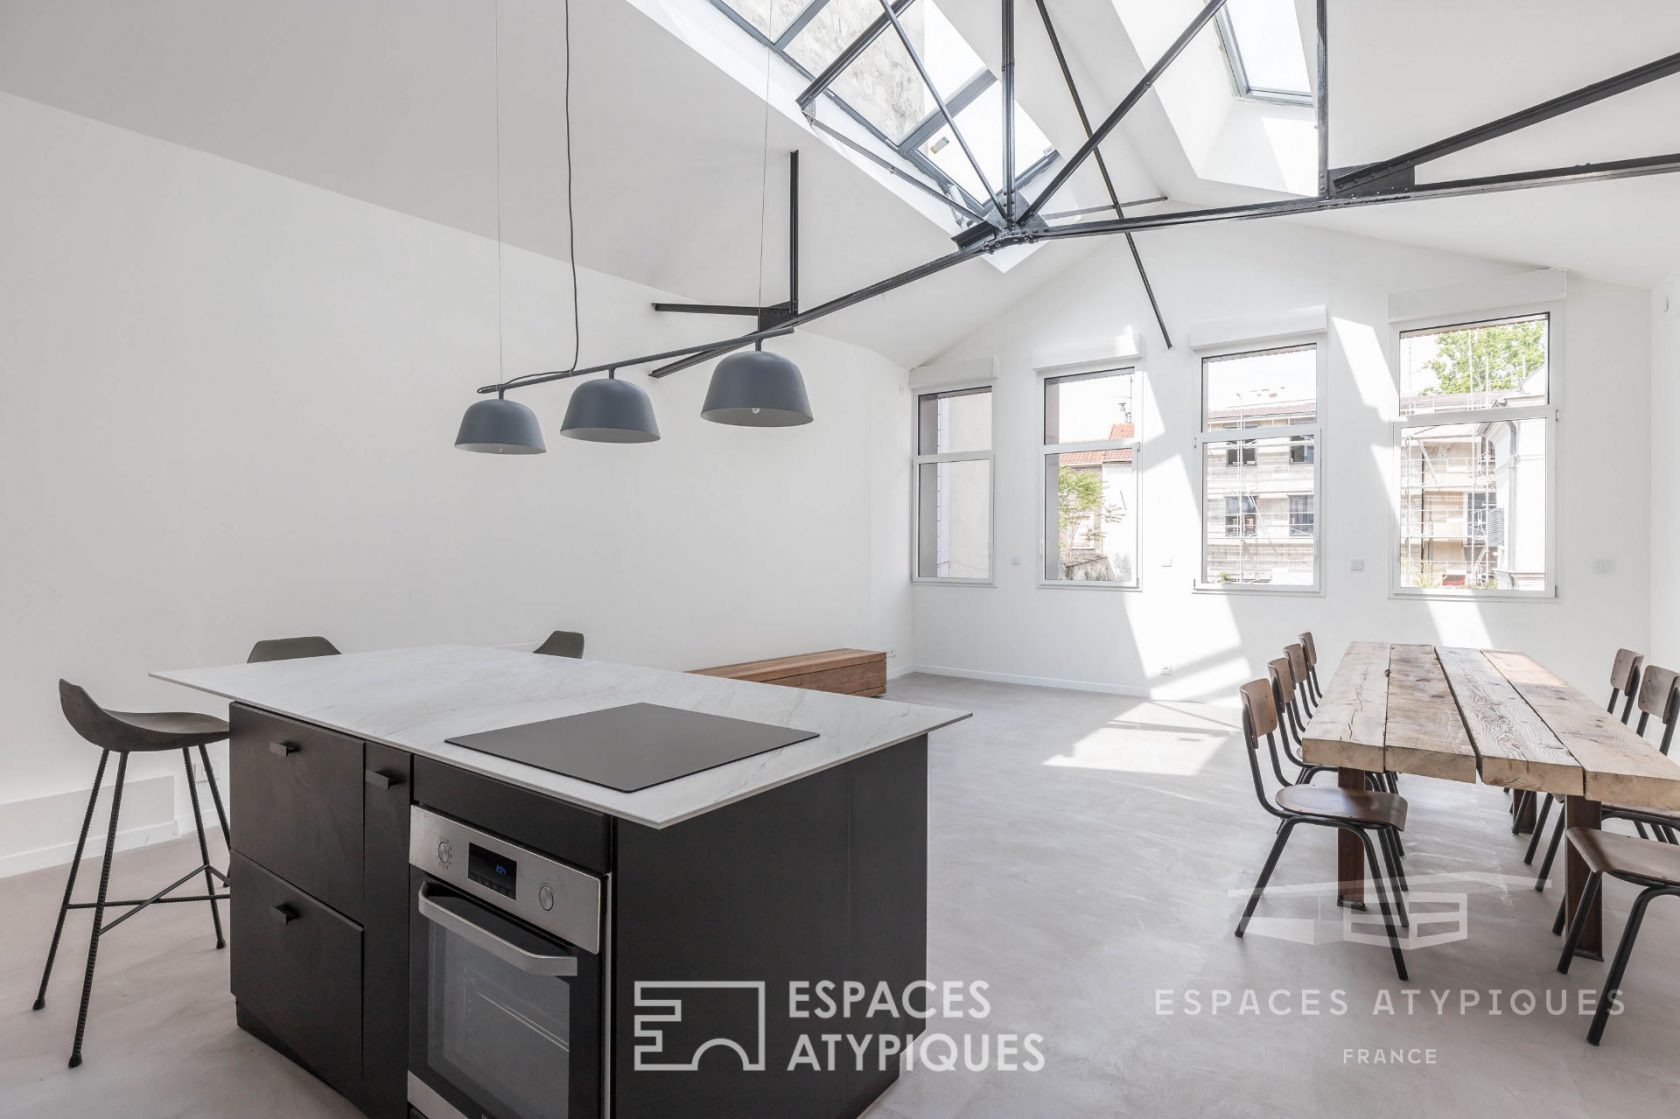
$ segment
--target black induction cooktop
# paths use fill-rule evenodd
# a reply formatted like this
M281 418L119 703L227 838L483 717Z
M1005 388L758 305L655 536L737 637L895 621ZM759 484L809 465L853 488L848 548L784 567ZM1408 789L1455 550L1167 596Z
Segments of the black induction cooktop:
M818 733L645 703L638 703L447 739L449 743L624 792L633 792L816 737Z

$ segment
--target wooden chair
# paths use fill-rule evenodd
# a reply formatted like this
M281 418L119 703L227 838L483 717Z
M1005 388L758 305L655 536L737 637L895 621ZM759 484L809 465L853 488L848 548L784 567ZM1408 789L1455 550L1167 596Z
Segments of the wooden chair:
M1316 651L1316 645L1313 635L1310 631L1304 631L1298 635L1298 639L1304 650L1307 664L1307 682L1312 692L1315 703L1322 701L1322 689L1318 676L1316 667L1318 662Z
M1558 971L1567 975L1581 934L1605 875L1642 887L1642 891L1636 898L1599 998L1586 1040L1598 1046L1622 983L1631 952L1650 902L1661 895L1680 896L1680 846L1591 829L1569 828L1565 834L1588 867L1589 875L1558 964Z
M1324 826L1357 835L1364 847L1398 976L1404 982L1408 977L1397 931L1409 922L1397 888L1398 875L1392 841L1404 827L1408 806L1403 798L1389 793L1295 784L1268 793L1259 758L1259 739L1263 734L1274 772L1279 769L1276 740L1280 725L1270 681L1257 679L1241 686L1242 726L1255 792L1264 810L1281 821L1277 834L1234 934L1242 938L1291 832L1300 824ZM1387 882L1370 834L1376 833L1391 877ZM1394 906L1389 903L1389 889L1393 888Z
M1657 666L1645 668L1635 696L1630 698L1641 713L1634 730L1643 737L1653 715L1658 719L1663 729L1659 744L1660 752L1667 756L1680 716L1680 674ZM1607 803L1601 807L1601 821L1619 818L1633 822L1640 838L1648 838L1647 825L1651 826L1659 840L1673 844L1676 838L1673 829L1680 826L1680 817L1641 807ZM1565 814L1560 811L1541 867L1534 888L1543 892L1565 829ZM1549 796L1543 802L1529 850L1532 854L1555 798Z
M1294 678L1302 709L1309 720L1312 716L1315 703L1310 684L1311 667L1306 655L1304 644L1296 643L1285 646L1284 652Z
M1268 672L1274 703L1274 708L1279 714L1279 740L1285 760L1299 768L1294 781L1287 780L1279 767L1273 771L1281 784L1308 784L1319 772L1336 772L1337 766L1310 764L1295 752L1297 748L1304 748L1302 733L1304 725L1296 708L1294 676L1288 658L1278 658L1268 662Z
M586 639L582 633L556 630L552 632L548 638L533 651L538 654L581 659Z

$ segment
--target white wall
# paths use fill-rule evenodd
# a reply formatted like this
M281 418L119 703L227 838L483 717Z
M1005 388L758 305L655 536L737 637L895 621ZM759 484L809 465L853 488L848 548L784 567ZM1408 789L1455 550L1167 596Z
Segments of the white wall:
M203 697L145 678L150 669L241 661L256 638L322 633L348 651L436 642L535 643L555 627L585 631L590 657L681 668L844 645L907 651L908 409L904 370L871 352L803 332L785 346L804 370L818 421L804 428L752 431L701 422L704 369L649 382L664 440L640 447L577 443L556 435L570 388L550 385L521 395L542 416L550 453L537 458L465 455L450 446L474 387L497 379L494 242L20 99L0 95L0 149L10 153L0 193L0 499L6 543L0 565L0 874L66 858L98 754L63 725L54 682L68 677L116 708L217 707ZM653 291L587 271L582 282L585 362L730 334L737 321L656 316ZM562 264L506 250L506 368L510 374L553 368L571 360L569 295ZM125 843L172 835L186 798L163 758L132 768L150 792L129 794Z
M1651 295L1652 361L1650 424L1652 446L1650 508L1652 559L1650 578L1651 624L1649 660L1667 666L1680 664L1680 579L1675 578L1680 569L1680 454L1675 454L1676 433L1680 428L1680 269L1676 269Z
M925 669L1182 697L1226 697L1306 628L1314 631L1322 658L1333 665L1349 640L1428 641L1529 650L1595 696L1603 687L1615 647L1647 642L1648 516L1650 336L1649 293L1570 277L1559 345L1558 598L1554 601L1422 601L1392 599L1389 588L1394 379L1390 369L1390 293L1486 280L1520 272L1513 267L1281 223L1248 222L1168 230L1140 238L1140 247L1179 345L1163 349L1123 245L1117 241L1022 302L1012 313L940 358L939 363L997 357L997 586L913 585L916 664ZM1326 433L1318 517L1325 551L1323 595L1193 592L1198 543L1194 437L1199 425L1200 368L1184 337L1198 324L1251 317L1287 319L1291 310L1322 305L1329 311L1329 388L1320 410ZM1130 329L1148 339L1141 457L1141 590L1039 586L1040 364L1075 360L1081 341L1095 354Z

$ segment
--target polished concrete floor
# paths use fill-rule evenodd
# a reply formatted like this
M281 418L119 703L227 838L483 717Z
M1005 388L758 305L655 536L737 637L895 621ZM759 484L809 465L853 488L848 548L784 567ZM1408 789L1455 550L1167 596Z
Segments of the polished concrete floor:
M1232 709L917 676L894 682L892 698L965 708L976 718L935 735L931 750L930 969L934 980L985 984L986 1018L933 1018L928 1033L953 1038L956 1070L912 1069L870 1112L871 1119L1247 1115L1604 1115L1670 1112L1680 1081L1680 901L1654 906L1629 975L1624 1009L1597 1050L1585 1044L1585 1015L1606 965L1582 960L1567 979L1554 971L1558 942L1549 931L1558 888L1536 894L1497 790L1409 778L1408 869L1416 914L1434 913L1442 942L1412 949L1410 983L1398 983L1385 947L1345 939L1342 911L1324 899L1334 860L1330 834L1298 830L1248 938L1230 934L1273 832L1255 800ZM345 1102L235 1028L226 969L201 906L159 907L119 930L103 945L83 1068L66 1071L89 917L74 915L45 1011L28 1011L63 877L55 870L6 880L0 915L0 1116L350 1116ZM113 889L132 895L193 865L195 850L177 843L118 857ZM1042 1069L965 1068L964 1050L995 1065L999 1036L1039 1035ZM1611 885L1606 940L1619 937L1632 890ZM943 1065L943 1042L923 1052Z

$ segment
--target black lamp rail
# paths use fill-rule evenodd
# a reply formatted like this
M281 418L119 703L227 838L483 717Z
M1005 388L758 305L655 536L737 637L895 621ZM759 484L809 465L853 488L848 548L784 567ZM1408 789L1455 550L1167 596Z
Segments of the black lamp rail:
M642 365L703 352L720 355L769 339L788 335L794 332L792 325L779 328L755 332L732 339L687 346L666 351L566 370L529 374L496 384L482 386L475 391L480 394L499 393L539 384Z

